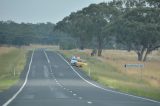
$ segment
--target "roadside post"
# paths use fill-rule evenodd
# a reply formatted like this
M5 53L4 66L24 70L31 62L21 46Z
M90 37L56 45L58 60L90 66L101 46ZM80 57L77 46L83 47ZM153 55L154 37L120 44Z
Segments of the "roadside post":
M90 66L89 69L88 74L90 78L90 73L91 75L90 70Z
M125 71L127 71L128 68L139 68L140 70L140 79L142 80L143 75L142 71L144 71L142 69L144 68L144 64L125 64L124 67L125 67Z
M16 72L15 71L15 67L13 71L14 76L15 78Z

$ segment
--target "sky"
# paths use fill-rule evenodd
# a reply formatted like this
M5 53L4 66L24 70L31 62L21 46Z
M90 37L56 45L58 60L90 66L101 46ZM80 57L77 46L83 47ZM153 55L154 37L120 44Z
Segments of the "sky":
M76 11L88 6L93 3L107 2L112 0L0 0L0 21L4 21L11 20L19 23L23 22L28 23L38 23L45 22L43 23L49 22L56 23L61 20L66 16L70 15L71 12L76 12Z

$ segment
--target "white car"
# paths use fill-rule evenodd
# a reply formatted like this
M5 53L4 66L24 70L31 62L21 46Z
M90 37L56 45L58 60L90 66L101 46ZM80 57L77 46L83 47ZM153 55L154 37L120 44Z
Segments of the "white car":
M71 59L70 63L72 64L70 65L76 65L76 64L78 61L77 57L75 56L74 55Z
M79 67L86 66L87 64L85 60L80 59L80 57L73 56L71 59L70 64L71 62L71 65Z

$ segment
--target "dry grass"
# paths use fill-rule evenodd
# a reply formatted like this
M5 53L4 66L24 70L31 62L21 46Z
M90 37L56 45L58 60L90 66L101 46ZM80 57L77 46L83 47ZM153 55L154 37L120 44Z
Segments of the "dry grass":
M140 78L141 70L140 68L129 68L125 69L124 65L127 64L144 64L144 68L142 68L142 78L148 82L152 86L159 87L160 89L160 51L155 51L151 53L148 57L148 60L145 62L141 62L137 61L137 56L135 52L133 51L129 52L122 50L104 50L102 55L104 56L100 57L95 57L98 59L106 63L111 65L116 68L119 72L127 74L128 76ZM86 50L84 51L88 54L90 54L91 50Z
M49 49L54 50L58 50L59 48L59 46L51 45L40 45L36 44L32 44L29 46L24 46L23 48L30 50L31 49L36 49L41 48L51 50Z
M149 55L149 60L146 62L141 62L137 61L137 57L136 53L132 51L132 52L123 51L115 50L105 50L103 53L103 57L100 57L99 59L109 64L110 64L116 68L118 68L116 69L122 73L124 73L131 77L135 77L140 78L141 70L140 68L129 68L125 69L124 66L126 64L144 64L144 68L142 68L142 76L143 80L147 81L151 86L159 87L160 89L160 57L158 54L157 56L158 52L159 51L156 51Z
M24 68L24 67L26 63L27 51L22 48L8 47L1 47L0 56L0 91L2 91L9 88L10 87L16 83L19 79L19 77Z
M0 55L7 53L14 49L14 47L0 47Z

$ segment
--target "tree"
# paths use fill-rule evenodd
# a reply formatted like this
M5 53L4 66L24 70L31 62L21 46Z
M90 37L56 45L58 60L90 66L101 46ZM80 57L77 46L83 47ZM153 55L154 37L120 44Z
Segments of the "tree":
M96 38L97 42L98 56L101 56L102 51L104 43L104 37L101 32L102 32L102 26L103 28L106 24L108 22L104 19L106 15L104 14L104 10L105 8L101 5L91 4L93 5L88 6L90 7L85 8L82 10L85 15L88 16L91 21L92 21L90 26L91 26L89 30L89 33L91 36Z
M102 50L103 49L106 42L107 35L105 34L107 33L102 33L103 31L103 27L107 24L114 20L118 14L118 9L114 7L109 5L106 3L101 3L99 4L91 4L90 6L83 9L82 10L75 13L72 13L70 16L66 17L61 21L57 23L56 28L64 32L69 33L72 37L79 38L80 44L80 49L83 49L85 45L86 46L89 41L90 44L92 40L93 42L93 39L96 39L96 41L98 52L98 56L101 56Z
M146 61L147 55L154 50L155 50L160 47L160 10L158 10L154 8L150 8L148 7L144 8L138 7L140 8L136 8L132 9L124 14L120 19L113 24L111 26L110 30L113 31L117 32L117 40L121 43L128 47L129 49L133 50L137 53L139 62L140 61Z
M58 22L55 28L55 30L59 30L69 34L69 35L75 39L77 39L78 42L77 42L79 46L79 48L83 50L87 42L89 42L90 38L90 36L88 34L88 29L91 27L90 24L91 26L90 22L91 24L89 17L88 17L84 15L83 15L82 11L78 11L77 13L71 13L71 15L67 17L65 17L62 21Z
M158 0L146 0L150 5L151 6L155 8L160 8L160 1Z
M68 33L73 37L75 38L79 38L80 48L83 49L85 45L86 47L86 42L89 42L96 46L98 50L98 56L101 56L102 51L107 43L108 43L109 38L111 40L112 44L115 43L115 38L119 44L124 45L123 49L124 48L128 50L128 51L133 50L137 53L139 61L143 60L144 62L146 59L148 54L159 47L159 36L160 32L159 28L160 24L160 11L158 7L159 3L157 0L149 1L151 0L112 0L114 1L108 3L92 4L89 6L75 13L72 13L70 16L66 17L61 21L57 23L56 28ZM153 5L155 5L151 7L150 8L148 4Z
M53 44L53 42L52 40L55 34L54 35L53 29L55 25L51 23L46 23L48 24L42 23L35 24L27 23L23 23L19 24L12 21L0 21L0 44L17 45L19 46L24 45L29 45L30 43L34 43L49 44Z

